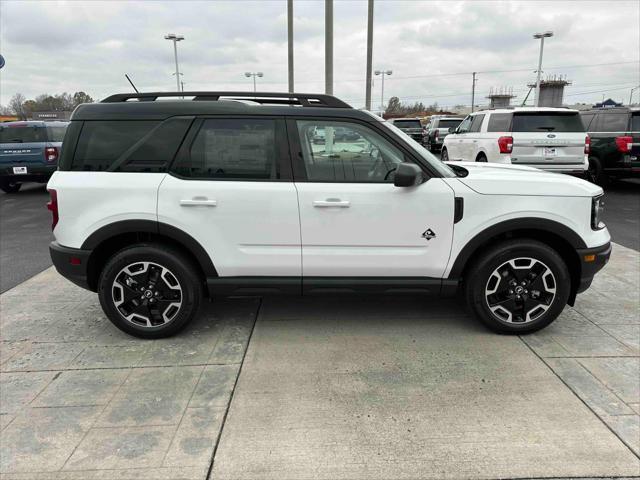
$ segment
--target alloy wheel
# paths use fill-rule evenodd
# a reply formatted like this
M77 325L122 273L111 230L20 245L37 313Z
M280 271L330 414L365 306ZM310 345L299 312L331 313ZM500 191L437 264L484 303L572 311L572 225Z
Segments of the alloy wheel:
M112 284L112 297L115 307L125 320L139 327L157 327L168 323L175 319L182 305L183 297L182 288L177 278L168 268L153 262L136 262L128 265L119 271Z
M496 318L502 322L513 324L521 324L533 322L545 313L551 306L555 298L557 285L555 276L549 267L541 261L530 257L519 257L507 261L496 268L490 275L485 288L485 300L489 309Z

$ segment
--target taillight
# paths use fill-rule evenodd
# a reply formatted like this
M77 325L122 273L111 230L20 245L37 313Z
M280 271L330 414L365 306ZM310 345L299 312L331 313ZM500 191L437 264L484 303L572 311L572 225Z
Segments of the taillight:
M52 214L52 230L55 228L59 220L59 216L57 196L57 192L53 189L49 189L50 200L47 204L47 208Z
M499 152L502 154L508 153L512 153L513 145L513 137L509 136L503 136L498 139Z
M591 141L589 136L587 135L585 139L584 152L584 154L589 154L590 152L590 147Z
M45 156L45 160L50 163L55 162L59 159L58 158L59 152L57 147L46 147L44 152Z
M633 142L633 138L630 136L620 136L615 138L615 142L619 151L622 153L629 153L631 150L631 145Z

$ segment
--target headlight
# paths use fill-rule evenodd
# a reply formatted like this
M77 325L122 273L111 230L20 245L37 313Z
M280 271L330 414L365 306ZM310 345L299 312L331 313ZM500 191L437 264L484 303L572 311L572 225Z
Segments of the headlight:
M600 195L592 198L591 219L591 226L593 230L599 230L604 228L605 224L601 220L602 213L604 209L604 195Z

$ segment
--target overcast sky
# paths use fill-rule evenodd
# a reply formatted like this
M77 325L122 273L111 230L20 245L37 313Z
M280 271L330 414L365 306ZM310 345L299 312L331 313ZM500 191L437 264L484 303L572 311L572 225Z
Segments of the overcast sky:
M99 99L116 92L132 91L123 74L128 73L140 90L175 90L172 43L163 39L166 33L180 33L187 38L178 44L180 65L186 90L250 90L253 83L242 74L246 71L263 71L265 77L258 80L260 90L287 91L286 1L110 1L0 1L0 51L7 63L0 73L0 103L5 104L18 91L31 98L39 94L84 91ZM521 102L529 89L525 85L535 79L539 42L530 37L535 31L553 30L556 35L545 43L544 74L565 74L573 83L564 96L567 103L600 101L603 95L628 102L631 88L640 83L640 2L518 1L493 2L473 1L375 1L373 69L392 69L394 74L385 81L385 99L395 95L404 101L420 101L447 106L470 103L471 71L478 71L477 95L483 103L491 87L512 87ZM334 93L357 107L364 106L367 1L334 1ZM294 1L295 68L296 91L322 92L324 88L324 0ZM373 106L380 104L380 81L376 77L373 90ZM640 101L640 90L635 91L635 100Z

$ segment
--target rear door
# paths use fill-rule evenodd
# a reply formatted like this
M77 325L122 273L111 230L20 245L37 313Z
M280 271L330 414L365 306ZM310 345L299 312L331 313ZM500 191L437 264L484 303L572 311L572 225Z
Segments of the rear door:
M10 169L9 173L28 173L29 166L39 164L39 165L46 164L45 154L44 150L47 144L47 129L42 125L37 125L26 123L15 123L8 125L0 125L0 166Z
M301 276L300 230L296 190L291 178L291 169L284 120L278 117L252 117L219 117L196 120L185 140L167 176L159 188L158 201L158 220L180 229L200 243L210 256L220 277L255 276ZM313 143L315 131L309 131L309 141Z
M584 126L577 111L564 111L516 111L513 115L512 125L513 149L511 156L512 163L530 165L542 168L546 165L558 166L567 165L585 165L584 149L586 136Z

